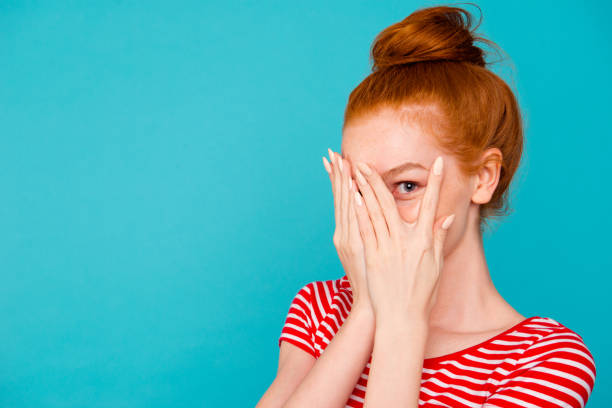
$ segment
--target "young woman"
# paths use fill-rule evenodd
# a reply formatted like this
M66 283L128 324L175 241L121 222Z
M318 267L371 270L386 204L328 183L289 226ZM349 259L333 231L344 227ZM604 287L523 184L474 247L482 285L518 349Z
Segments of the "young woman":
M594 385L596 370L592 355L579 335L552 318L522 315L503 299L491 280L483 248L482 233L488 217L504 214L509 185L522 157L523 129L517 100L505 82L485 67L484 53L473 41L491 42L475 35L470 13L454 6L421 9L379 33L372 48L373 72L351 93L345 115L342 139L342 155L329 151L330 162L322 158L330 177L334 199L336 227L333 240L346 274L341 279L310 282L300 289L293 300L279 339L280 350L278 374L257 407L488 407L584 407Z

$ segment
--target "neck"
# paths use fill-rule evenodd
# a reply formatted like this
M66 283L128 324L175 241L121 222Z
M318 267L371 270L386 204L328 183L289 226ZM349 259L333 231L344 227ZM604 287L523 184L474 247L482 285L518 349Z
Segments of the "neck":
M517 312L504 300L496 289L491 279L484 252L482 237L479 230L477 207L470 209L470 215L465 225L455 225L456 228L465 228L461 240L452 247L447 249L442 270L440 276L436 303L433 307L430 315L429 324L442 330L457 332L469 332L490 330L498 322L516 316Z

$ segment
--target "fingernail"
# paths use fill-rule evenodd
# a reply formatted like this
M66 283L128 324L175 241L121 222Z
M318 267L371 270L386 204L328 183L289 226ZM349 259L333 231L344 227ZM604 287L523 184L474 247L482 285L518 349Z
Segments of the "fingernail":
M357 166L364 174L368 175L368 176L372 174L372 172L370 168L364 163L358 161Z
M353 185L352 183L352 179L349 179L349 190L352 190Z
M441 227L446 230L447 229L448 229L454 220L455 218L455 214L452 214L446 218Z
M329 163L325 157L323 155L323 163L325 168L328 173L331 173L331 167Z
M339 155L337 156L338 160L340 172L342 173L343 167L343 163L342 165L343 160L341 156Z
M365 184L367 183L365 179L359 170L358 168L356 171L356 174L357 182L361 184Z
M361 206L362 204L362 200L360 196L359 192L355 191L355 199L358 205Z
M442 156L438 156L435 161L433 167L433 173L438 176L441 175L443 166L443 161Z
M329 147L328 149L329 159L331 163L335 164L334 161L333 153Z

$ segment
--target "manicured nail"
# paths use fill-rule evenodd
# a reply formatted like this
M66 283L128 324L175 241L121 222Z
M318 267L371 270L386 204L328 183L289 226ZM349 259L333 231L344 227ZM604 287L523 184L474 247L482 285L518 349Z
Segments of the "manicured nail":
M444 229L448 229L454 220L455 218L455 214L452 214L446 218L441 227Z
M359 192L355 191L355 199L358 205L361 206L362 204L362 200L360 196Z
M356 174L357 182L363 185L367 184L367 182L364 177L359 170L358 168L356 171Z
M352 183L352 179L349 179L349 190L352 190L353 185Z
M438 176L441 175L443 166L443 161L442 156L438 156L435 161L433 167L433 173Z
M331 163L333 163L335 166L334 160L333 153L330 148L328 148L328 152Z
M366 164L362 162L358 162L356 165L364 174L368 175L368 176L372 174L372 172L370 168Z
M331 167L329 163L325 157L323 155L323 163L325 168L328 173L331 173Z

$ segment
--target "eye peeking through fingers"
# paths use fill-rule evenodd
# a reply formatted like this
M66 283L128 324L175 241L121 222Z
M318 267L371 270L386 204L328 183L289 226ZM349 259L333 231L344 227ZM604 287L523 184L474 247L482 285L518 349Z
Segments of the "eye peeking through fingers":
M394 185L401 188L398 189L401 194L412 194L420 190L422 186L418 182L412 181L404 181L397 183ZM406 186L405 191L401 191L403 186Z
M395 184L398 186L408 186L406 191L404 192L407 193L411 193L417 190L418 187L420 187L420 184L415 181L402 181L402 182Z

